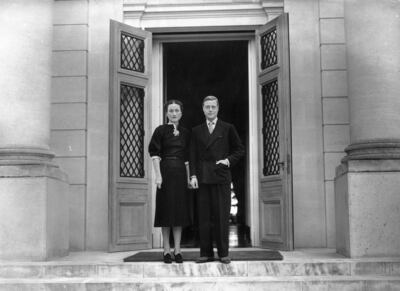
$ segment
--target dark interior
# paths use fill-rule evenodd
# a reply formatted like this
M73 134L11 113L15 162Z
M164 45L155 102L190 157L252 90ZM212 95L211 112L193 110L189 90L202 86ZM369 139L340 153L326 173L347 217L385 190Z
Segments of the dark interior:
M218 97L220 105L219 118L223 120L234 124L246 148L248 148L248 41L220 41L206 42L191 42L165 43L163 47L164 63L164 96L166 100L177 99L183 102L184 108L181 124L189 129L205 121L202 109L202 101L205 96L212 95ZM231 233L237 232L238 238L231 237L230 246L242 246L249 245L249 229L245 224L246 166L246 157L232 169L233 179L233 194L232 204L234 209L237 199L237 214L231 213ZM192 198L192 204L194 225L183 230L182 246L193 247L197 246L196 211L194 195L194 190L190 190Z

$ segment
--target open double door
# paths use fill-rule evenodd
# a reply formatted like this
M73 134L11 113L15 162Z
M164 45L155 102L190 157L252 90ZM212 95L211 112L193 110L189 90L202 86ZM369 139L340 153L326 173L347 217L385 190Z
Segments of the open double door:
M122 251L152 248L152 215L149 159L147 153L147 146L151 134L150 121L152 33L136 28L111 20L110 55L110 104L109 139L109 251ZM259 239L261 247L284 250L293 249L291 153L289 56L288 31L288 14L283 14L256 31L257 56L258 127L259 169Z

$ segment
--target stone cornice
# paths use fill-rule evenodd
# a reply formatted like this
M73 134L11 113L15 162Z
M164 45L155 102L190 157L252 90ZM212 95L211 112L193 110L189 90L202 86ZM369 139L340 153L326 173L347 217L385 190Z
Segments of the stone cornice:
M125 0L123 5L124 17L124 21L129 24L144 28L161 27L198 26L210 25L213 26L225 26L229 23L232 25L262 25L283 12L283 0L236 1L218 0L220 1L201 1L197 0L175 1L154 1L150 0L146 1L139 1ZM207 20L208 24L203 23Z
M349 145L344 151L348 154L341 160L341 164L336 169L335 179L340 177L349 172L355 173L366 172L400 172L400 139L372 139L368 140L356 141Z
M47 149L43 148L25 147L0 147L0 178L44 177L51 178L63 181L68 183L68 176L53 162L54 154Z
M54 154L47 149L43 148L27 147L0 147L0 165L41 165L45 164L46 165L53 165L52 160L54 158Z
M348 146L344 151L348 154L343 158L342 162L346 162L350 160L381 160L400 159L400 139L372 139L370 140L365 140L354 142Z

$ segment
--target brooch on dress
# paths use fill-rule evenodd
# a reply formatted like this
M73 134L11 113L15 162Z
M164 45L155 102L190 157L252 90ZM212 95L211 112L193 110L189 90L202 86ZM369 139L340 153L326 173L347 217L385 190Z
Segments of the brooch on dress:
M178 136L179 134L179 132L176 127L174 123L173 125L173 130L174 128L173 132L174 136Z

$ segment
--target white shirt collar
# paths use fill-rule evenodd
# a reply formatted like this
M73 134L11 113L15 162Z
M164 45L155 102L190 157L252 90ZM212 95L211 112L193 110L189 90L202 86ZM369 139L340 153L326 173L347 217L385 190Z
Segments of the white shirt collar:
M213 123L213 125L216 125L218 118L217 116L214 120L210 121L206 119L207 126L208 125L210 124L208 123Z

